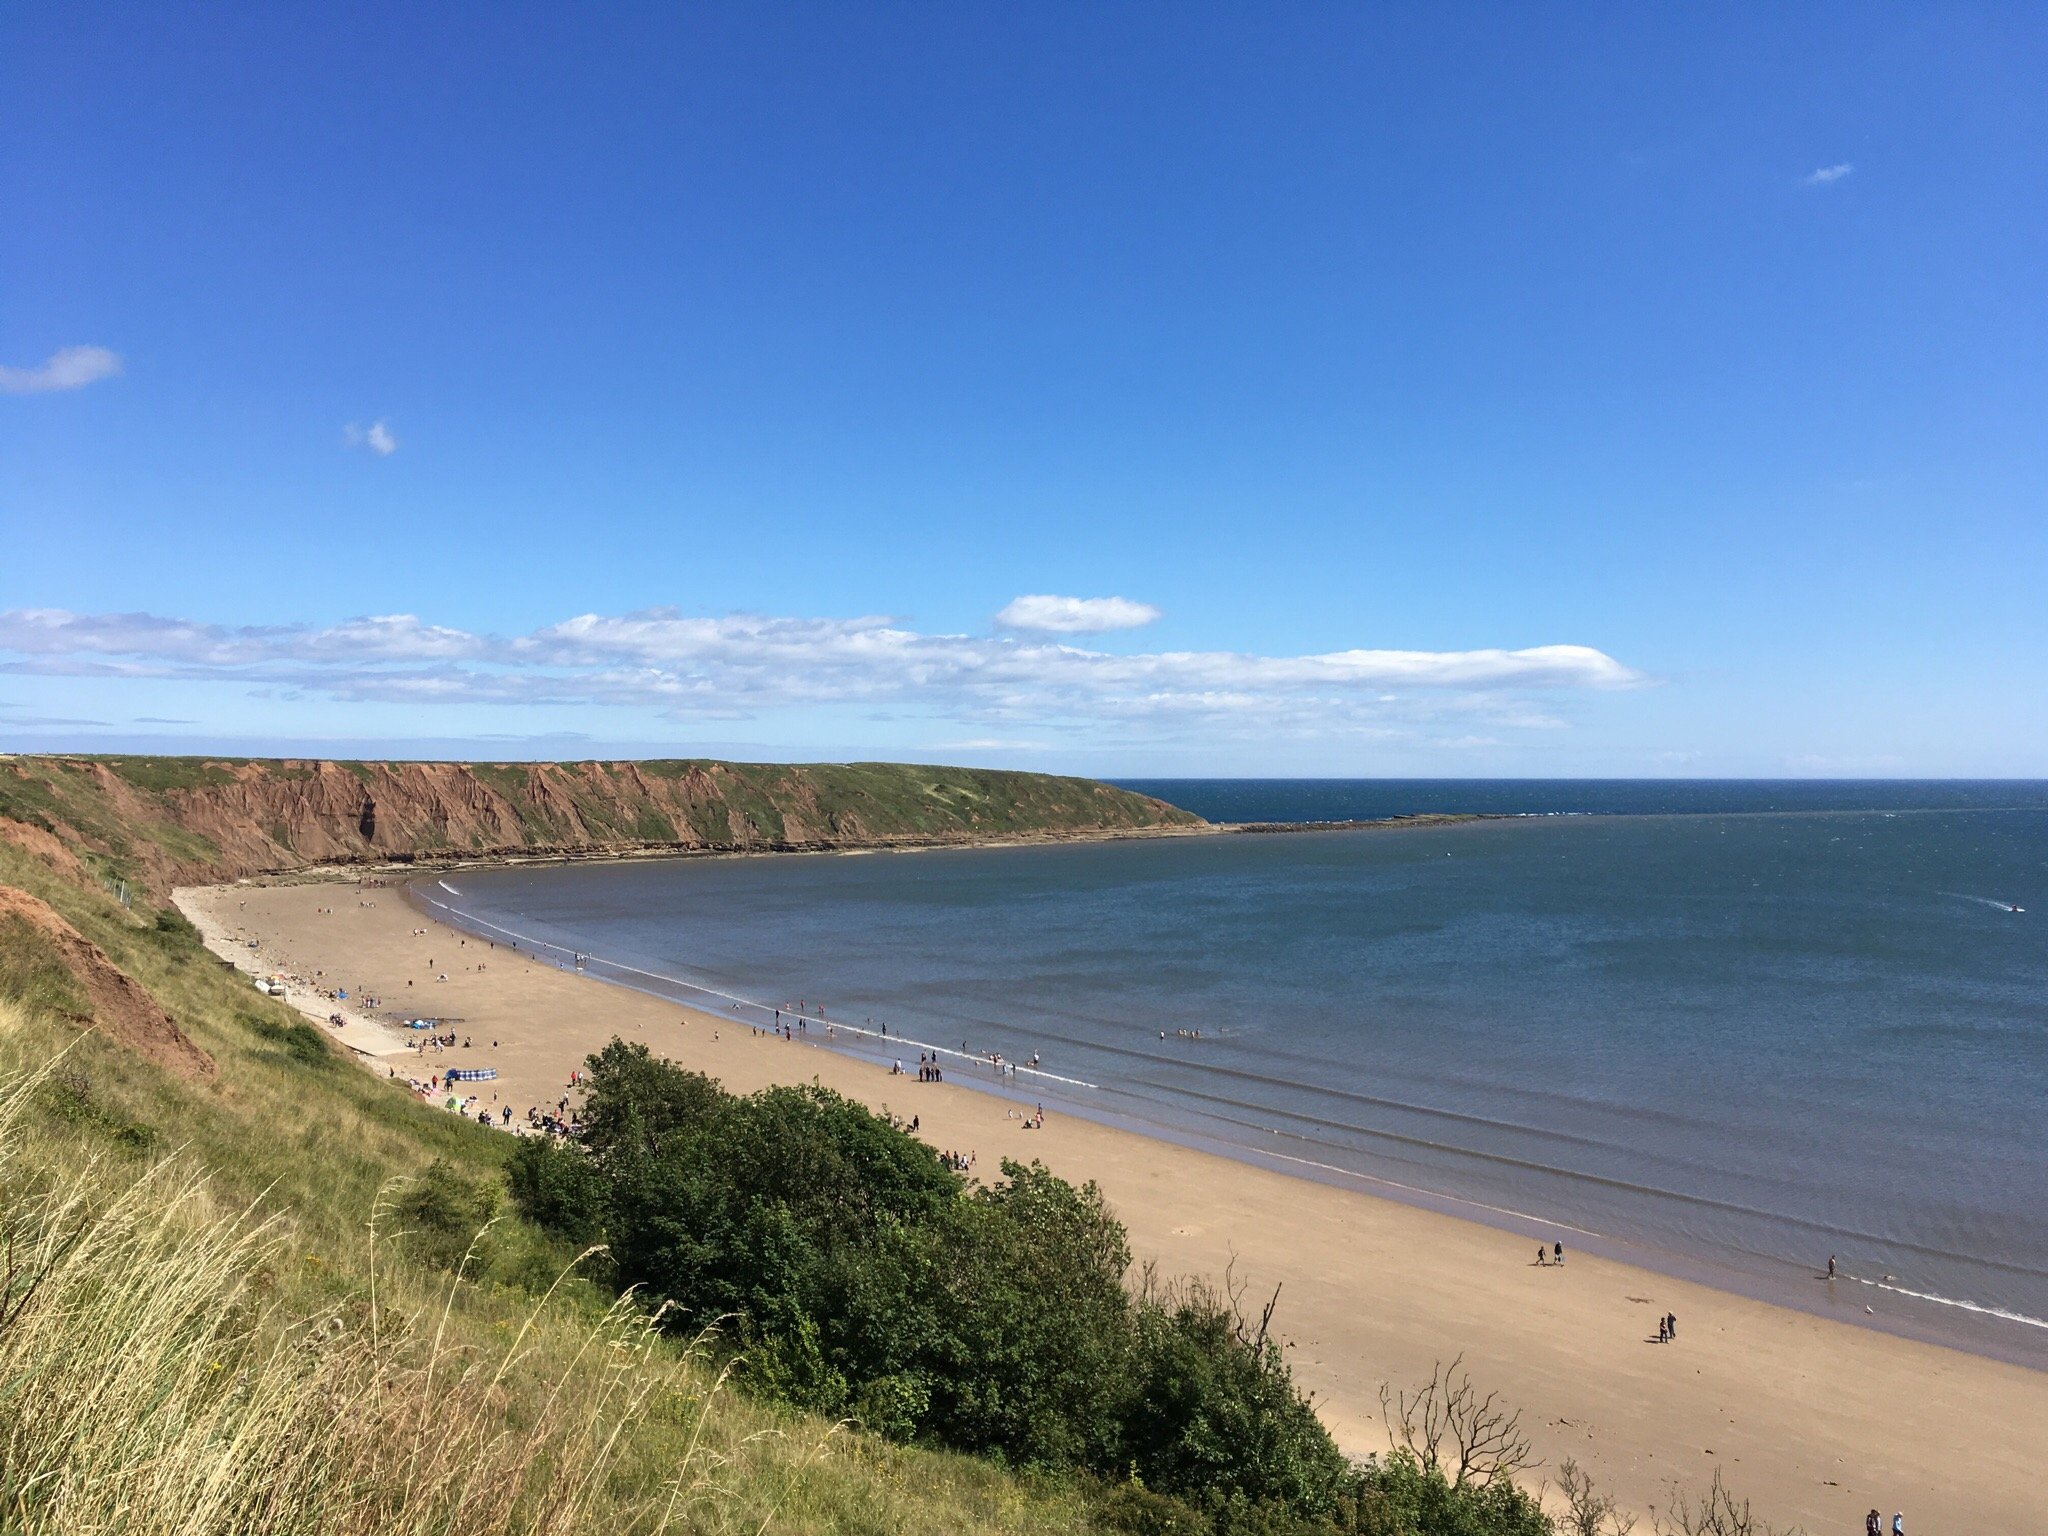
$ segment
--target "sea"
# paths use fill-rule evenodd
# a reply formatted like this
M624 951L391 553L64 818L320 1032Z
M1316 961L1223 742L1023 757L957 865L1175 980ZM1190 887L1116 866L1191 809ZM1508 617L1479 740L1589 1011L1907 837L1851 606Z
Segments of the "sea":
M1126 784L1219 822L1321 822L1469 811L1488 819L1436 826L1344 829L882 854L670 859L466 871L414 887L443 916L597 975L758 1022L799 1011L838 1048L888 1062L938 1052L949 1079L1340 1185L1410 1201L1801 1308L2048 1369L2048 782L1153 780Z

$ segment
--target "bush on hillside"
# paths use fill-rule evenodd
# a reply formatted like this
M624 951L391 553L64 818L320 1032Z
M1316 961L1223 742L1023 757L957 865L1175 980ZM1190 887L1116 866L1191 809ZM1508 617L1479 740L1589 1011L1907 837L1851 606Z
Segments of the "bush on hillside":
M1347 1467L1262 1329L1248 1331L1229 1298L1197 1286L1127 1292L1128 1244L1094 1187L1075 1188L1040 1166L1005 1162L999 1183L971 1187L928 1147L859 1105L820 1087L775 1087L743 1098L617 1040L589 1060L582 1146L523 1145L511 1161L510 1190L524 1215L573 1242L605 1234L617 1284L669 1305L682 1327L725 1320L754 1383L799 1406L855 1417L882 1433L990 1455L1012 1464L1138 1474L1147 1487L1216 1514L1257 1508L1317 1519L1335 1509Z
M1124 1428L1126 1458L1142 1481L1155 1488L1228 1493L1254 1506L1273 1505L1316 1516L1331 1510L1350 1470L1311 1407L1298 1393L1276 1342L1269 1336L1272 1306L1252 1325L1230 1293L1198 1281L1159 1288L1148 1272L1135 1309L1138 1343L1133 1393Z
M1339 1502L1334 1524L1348 1536L1552 1536L1554 1526L1535 1498L1506 1478L1485 1484L1455 1483L1439 1468L1425 1466L1406 1451L1398 1451L1365 1467Z
M397 1191L392 1203L402 1241L422 1260L437 1270L456 1271L468 1258L473 1268L486 1267L495 1254L489 1226L497 1210L498 1196L490 1186L466 1177L446 1159L436 1159L420 1174Z

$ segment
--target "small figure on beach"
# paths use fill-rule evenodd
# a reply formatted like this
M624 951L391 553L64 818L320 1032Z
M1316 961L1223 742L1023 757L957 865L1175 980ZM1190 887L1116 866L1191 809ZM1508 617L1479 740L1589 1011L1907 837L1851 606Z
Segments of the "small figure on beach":
M1902 1512L1895 1512L1892 1523L1892 1530L1893 1536L1905 1536L1905 1526Z
M1667 1317L1660 1317L1657 1340L1660 1344L1668 1342L1670 1337Z
M1880 1511L1874 1508L1867 1513L1865 1536L1883 1536L1882 1527L1882 1517Z
M1539 1243L1536 1252L1536 1264L1540 1267L1548 1267L1548 1255L1545 1247Z
M1831 1254L1827 1262L1827 1278L1831 1280L1836 1277L1837 1265L1837 1261L1836 1256Z
M1564 1250L1561 1241L1554 1242L1553 1250L1554 1262L1561 1266L1564 1262Z
M1676 1322L1675 1313L1668 1313L1664 1319L1665 1336L1668 1341L1675 1341L1676 1329Z

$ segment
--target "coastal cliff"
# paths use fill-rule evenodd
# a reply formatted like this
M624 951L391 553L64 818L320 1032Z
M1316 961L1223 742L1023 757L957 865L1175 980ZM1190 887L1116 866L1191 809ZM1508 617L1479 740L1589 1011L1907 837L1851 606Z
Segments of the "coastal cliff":
M889 764L756 765L699 760L499 764L26 755L0 759L0 837L47 856L83 851L119 875L155 889L338 864L510 856L582 856L640 851L752 851L948 845L1004 838L1063 838L1202 827L1202 820L1162 801L1089 780L1018 772Z

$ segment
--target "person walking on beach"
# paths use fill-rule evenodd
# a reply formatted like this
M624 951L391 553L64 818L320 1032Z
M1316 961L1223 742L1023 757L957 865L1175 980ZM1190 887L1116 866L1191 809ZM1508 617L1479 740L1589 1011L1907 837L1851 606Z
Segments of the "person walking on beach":
M1865 1536L1883 1536L1882 1527L1882 1517L1879 1510L1873 1508L1867 1513Z
M1554 1244L1553 1254L1555 1263L1561 1266L1564 1261L1564 1252L1561 1240Z
M1675 1341L1676 1327L1675 1313L1666 1315L1665 1320L1666 1335L1668 1340Z
M1905 1536L1905 1530L1902 1512L1895 1512L1892 1523L1892 1530L1893 1536Z

